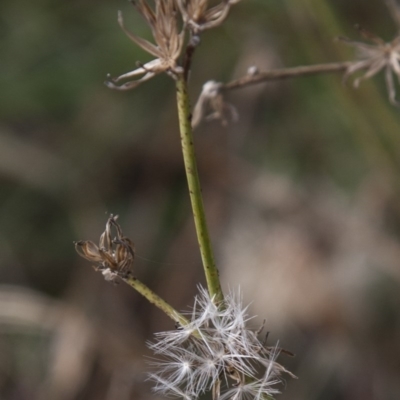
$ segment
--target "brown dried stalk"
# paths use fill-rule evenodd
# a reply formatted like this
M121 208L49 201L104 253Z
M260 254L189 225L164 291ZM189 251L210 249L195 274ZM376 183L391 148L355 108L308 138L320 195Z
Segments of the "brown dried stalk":
M317 64L315 65L294 67L290 68L278 69L261 72L256 71L248 74L240 78L224 84L221 84L221 91L236 89L264 82L276 80L280 80L302 76L314 75L328 73L342 72L347 70L354 62L338 62L336 63Z
M275 80L280 80L297 77L327 73L346 72L355 62L341 62L336 63L319 64L308 66L303 66L259 72L256 67L250 67L246 75L240 78L224 84L219 82L209 81L203 85L203 89L194 108L192 123L193 128L197 127L202 120L212 120L219 119L224 126L230 120L234 121L238 119L238 115L234 106L226 102L224 96L224 92L228 90L237 89L252 85Z

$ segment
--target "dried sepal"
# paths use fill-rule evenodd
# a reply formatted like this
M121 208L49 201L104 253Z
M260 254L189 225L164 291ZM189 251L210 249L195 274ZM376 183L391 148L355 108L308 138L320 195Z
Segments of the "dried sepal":
M117 276L124 278L132 274L135 255L134 244L130 239L124 236L121 228L117 221L118 216L111 215L107 221L105 230L100 237L98 247L93 241L79 241L75 242L76 251L84 258L96 264L94 268L102 272L106 280L113 281ZM112 231L115 231L116 237L112 238Z
M75 247L78 254L89 261L97 263L102 261L102 256L97 245L91 241L77 241L79 242L75 242Z
M178 65L177 61L181 53L184 41L184 30L179 31L175 2L174 0L155 0L155 11L147 4L145 0L140 0L131 2L145 20L151 29L155 44L132 33L125 26L122 13L118 12L118 22L121 28L128 37L136 44L157 59L153 60L144 64L139 63L138 68L115 78L108 77L105 83L109 88L119 90L129 90L163 72L173 74L182 73L182 68ZM140 76L141 78L120 85L117 83Z
M221 380L219 379L217 379L214 383L212 387L212 400L218 400L220 399L221 385Z

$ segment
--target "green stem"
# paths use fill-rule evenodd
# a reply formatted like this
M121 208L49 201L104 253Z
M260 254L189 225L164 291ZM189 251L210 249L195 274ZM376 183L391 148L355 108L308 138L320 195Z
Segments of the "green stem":
M177 77L176 85L179 122L182 149L192 208L195 225L202 261L204 269L209 292L211 297L214 298L214 302L219 303L223 301L223 294L220 284L218 271L215 264L213 253L208 231L202 197L201 188L198 175L191 123L191 113L186 82L183 74Z
M171 306L156 294L148 287L136 278L134 277L128 277L123 280L128 284L147 299L151 303L160 309L166 314L173 320L183 326L189 325L189 321Z

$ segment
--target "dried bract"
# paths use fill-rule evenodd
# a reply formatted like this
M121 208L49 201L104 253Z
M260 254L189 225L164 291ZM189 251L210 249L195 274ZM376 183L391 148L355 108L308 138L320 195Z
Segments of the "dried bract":
M225 101L222 93L221 92L221 83L213 81L208 81L203 86L202 91L194 108L192 122L192 126L195 127L203 120L212 120L219 119L224 127L228 122L229 120L238 121L238 114L235 107Z
M133 243L129 238L124 237L120 226L116 221L118 217L111 215L107 221L105 230L101 236L98 246L91 241L81 241L75 242L76 251L84 258L96 264L95 269L101 271L107 281L113 281L117 276L124 278L131 275L132 271L135 253ZM115 230L116 236L112 239L112 230Z
M131 40L147 52L157 58L131 71L116 78L110 78L105 83L110 89L125 90L133 89L141 83L150 79L161 72L176 73L180 73L182 68L176 64L181 52L184 41L184 31L179 32L177 18L176 6L174 0L156 0L154 11L144 0L137 1L132 1L133 4L146 21L150 27L156 44L154 44L128 31L125 27L121 11L118 15L118 22L122 29ZM143 76L139 79L127 82L121 85L117 85L118 82L128 79L137 77L138 76Z
M393 77L394 73L400 81L400 36L395 37L391 42L385 42L380 38L363 29L358 28L365 39L369 40L371 44L355 41L341 37L339 39L356 48L358 60L354 62L348 67L344 76L345 81L349 75L361 70L366 70L365 74L361 77L354 80L354 86L358 87L361 81L372 77L384 69L387 89L390 103L398 106L399 104L396 100L396 94L395 83Z
M198 34L205 30L219 26L224 21L228 15L231 5L238 3L241 0L224 0L212 7L209 7L209 0L177 0L178 5L182 15L184 22L193 33L194 34Z
M280 391L275 387L281 380L280 376L283 372L295 377L276 361L280 351L278 347L266 347L257 337L257 332L248 328L247 323L252 318L247 315L247 307L243 307L240 291L229 293L224 302L224 307L218 307L205 289L200 288L200 293L195 299L195 304L192 311L187 314L190 319L190 323L174 331L156 333L157 341L148 345L161 359L150 362L157 370L149 377L156 383L154 390L164 395L178 396L187 399L196 399L207 391L211 391L215 400L224 400L269 399Z

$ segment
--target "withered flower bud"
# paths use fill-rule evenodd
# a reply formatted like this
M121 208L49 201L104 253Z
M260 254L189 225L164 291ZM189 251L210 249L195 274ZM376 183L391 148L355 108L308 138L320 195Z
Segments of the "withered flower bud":
M220 120L223 126L226 126L230 120L234 121L238 121L238 114L235 107L231 104L226 102L221 91L221 83L214 81L209 81L204 84L200 95L194 108L192 122L192 126L193 128L197 127L202 120Z
M107 281L113 281L117 276L124 278L132 274L135 254L134 245L130 238L124 237L120 226L116 221L118 216L109 215L105 230L101 236L98 246L91 241L79 241L74 243L77 252L84 258L96 264L95 269L101 271ZM112 239L112 230L115 230L116 236Z
M228 15L231 5L239 2L241 0L223 0L215 6L209 7L209 0L177 0L178 5L182 15L183 20L185 23L194 34L198 34L207 29L210 29L218 26L225 20Z

